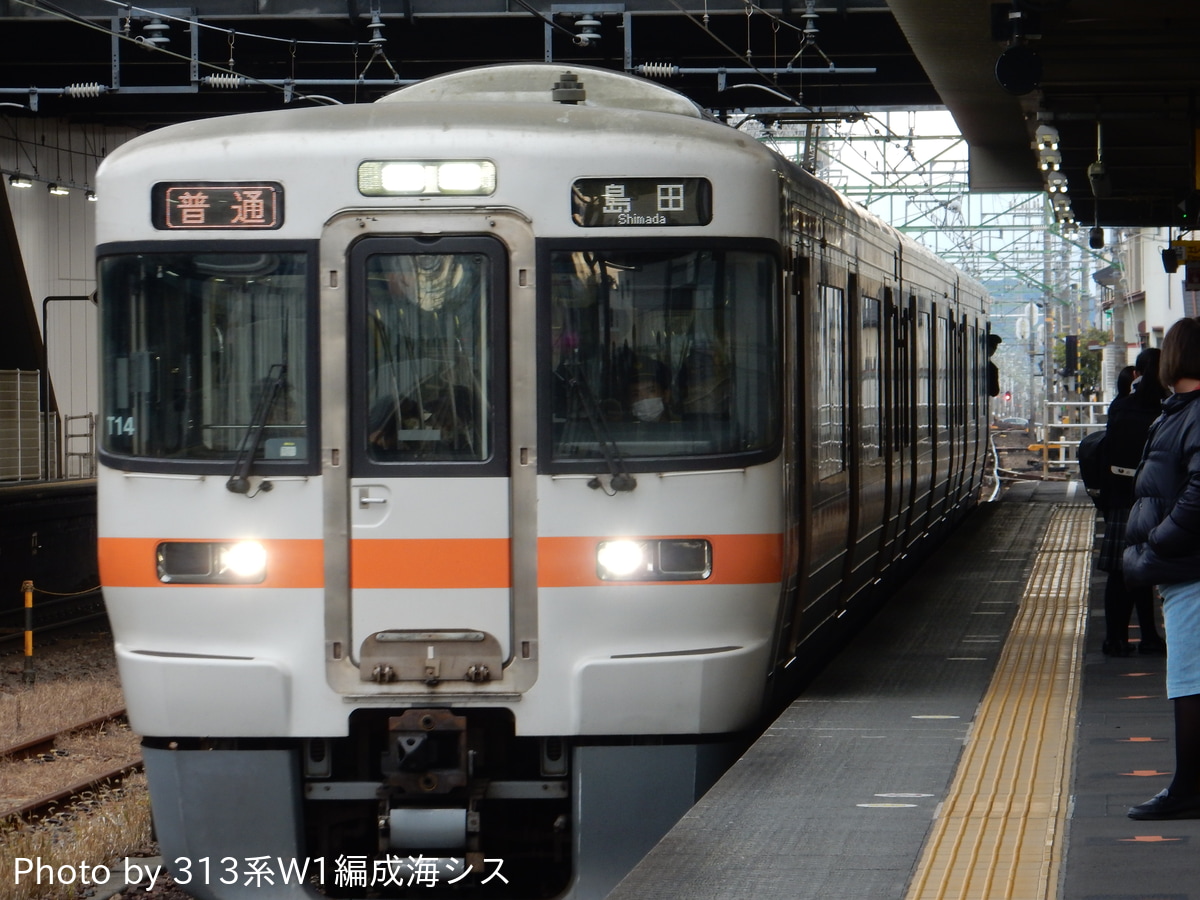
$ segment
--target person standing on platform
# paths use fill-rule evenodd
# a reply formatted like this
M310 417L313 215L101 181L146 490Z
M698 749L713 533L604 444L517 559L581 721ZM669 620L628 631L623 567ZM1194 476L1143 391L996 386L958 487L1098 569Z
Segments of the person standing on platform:
M1200 819L1200 317L1177 320L1164 339L1160 364L1160 379L1174 391L1164 404L1162 416L1153 424L1135 482L1135 501L1129 516L1126 533L1128 544L1122 559L1127 583L1133 587L1156 585L1162 597L1167 644L1167 694L1174 704L1176 765L1172 783L1149 801L1128 809L1129 818L1141 820Z
M1105 656L1130 657L1135 651L1127 639L1132 612L1136 607L1141 638L1136 651L1146 655L1163 655L1166 648L1157 626L1153 589L1150 585L1133 588L1126 585L1121 563L1125 542L1125 530L1130 508L1134 501L1134 475L1141 459L1150 427L1162 412L1162 402L1169 395L1158 377L1160 350L1151 348L1140 352L1132 369L1131 386L1110 403L1102 454L1105 469L1099 503L1104 512L1105 532L1096 566L1108 574L1105 593L1106 638L1101 648Z
M989 333L987 337L988 351L987 376L988 382L988 393L990 397L999 396L1000 390L999 369L992 359L998 347L1003 341L999 334Z

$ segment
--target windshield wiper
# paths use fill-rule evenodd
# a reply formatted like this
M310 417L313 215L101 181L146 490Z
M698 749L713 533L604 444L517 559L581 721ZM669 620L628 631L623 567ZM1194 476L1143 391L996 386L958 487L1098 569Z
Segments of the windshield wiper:
M249 476L272 410L286 380L287 366L282 363L272 364L268 373L256 407L235 459L234 470L227 482L226 486L229 491L241 494L249 494L250 488ZM270 490L271 486L269 482L264 482L259 490Z
M569 364L569 375L566 379L568 386L578 395L594 436L600 447L610 472L610 486L613 492L626 492L634 490L637 485L636 479L626 471L619 450L608 429L601 410L593 395L587 382L581 375L579 362ZM589 482L588 486L594 489L603 487L598 477Z

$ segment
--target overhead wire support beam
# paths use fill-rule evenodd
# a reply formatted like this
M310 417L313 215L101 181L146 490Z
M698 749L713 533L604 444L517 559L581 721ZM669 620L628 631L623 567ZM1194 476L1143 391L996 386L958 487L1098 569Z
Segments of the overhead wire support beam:
M646 77L684 75L694 75L715 74L722 78L729 74L810 75L844 75L848 74L861 75L873 75L878 73L877 67L838 67L834 65L819 67L755 67L685 67L673 66L654 68L657 64L644 64L634 68L635 72Z
M159 49L157 40L136 38L128 34L124 29L130 26L133 20L130 14L123 21L120 16L110 17L111 69L109 91L128 94L137 93L196 93L200 82L199 33L197 17L188 9L176 9L164 8L158 11L173 21L187 21L190 41L190 52L188 58L190 87L121 88L121 41L130 41L144 44L149 53Z

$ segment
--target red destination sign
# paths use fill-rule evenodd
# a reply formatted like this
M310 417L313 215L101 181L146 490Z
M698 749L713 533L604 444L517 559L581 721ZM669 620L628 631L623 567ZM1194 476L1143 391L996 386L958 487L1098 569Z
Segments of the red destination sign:
M283 223L283 190L280 184L271 182L243 183L194 182L190 183L158 183L152 189L152 217L154 228L161 230L215 230L278 229Z

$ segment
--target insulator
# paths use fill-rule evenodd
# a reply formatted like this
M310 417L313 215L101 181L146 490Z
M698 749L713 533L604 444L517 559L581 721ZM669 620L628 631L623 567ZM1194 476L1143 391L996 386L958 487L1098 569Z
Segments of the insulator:
M68 85L64 90L65 95L69 97L80 98L93 98L98 97L107 90L107 86L96 82Z
M167 24L156 18L151 20L148 24L144 25L142 30L145 34L144 41L158 47L168 44L170 39L167 33L171 27Z
M816 22L818 17L815 8L815 0L807 0L806 5L806 11L800 16L804 24L803 33L806 39L811 41L819 31Z
M245 86L246 82L245 77L239 75L218 73L206 76L201 81L207 86L220 89L237 89Z
M375 46L380 46L387 42L382 32L386 25L380 19L378 12L376 11L372 13L372 20L369 26L372 35L368 43Z
M599 40L601 36L599 30L602 23L591 14L585 14L574 22L579 32L574 39L576 43L583 46L589 46L591 42Z
M664 78L673 77L679 74L679 66L667 63L645 63L637 66L635 70L638 74L648 78Z

